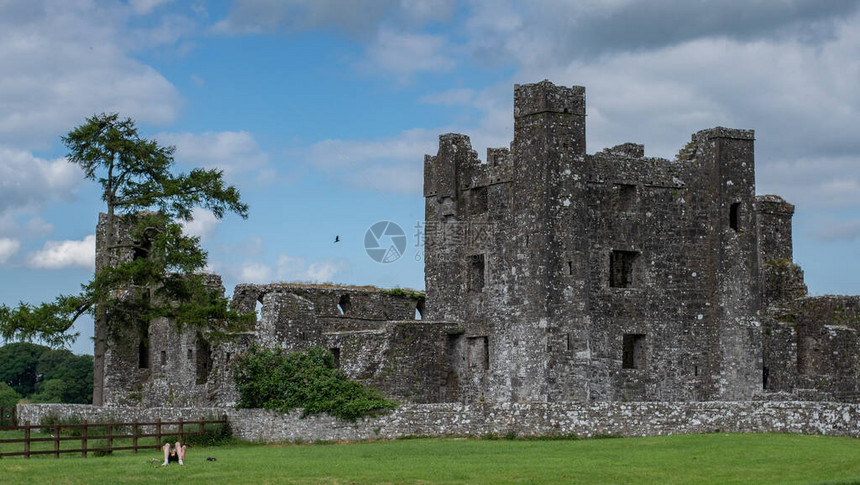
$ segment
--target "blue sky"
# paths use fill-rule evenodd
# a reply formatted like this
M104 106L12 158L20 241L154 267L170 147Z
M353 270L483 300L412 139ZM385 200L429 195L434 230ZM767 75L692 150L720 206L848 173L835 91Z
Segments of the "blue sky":
M512 140L512 85L549 79L557 84L587 86L588 153L628 141L645 144L646 155L671 158L695 131L717 125L755 130L758 194L777 193L795 204L795 260L803 266L811 293L860 294L860 10L857 1L784 0L780 1L597 0L512 2L481 0L398 1L394 0L242 0L219 2L165 0L87 1L0 1L0 251L0 303L50 300L60 292L73 292L93 273L93 235L100 204L97 188L63 159L62 135L94 113L115 112L134 118L145 135L176 147L177 168L219 167L252 208L247 221L230 215L220 222L202 211L187 230L199 235L210 254L210 269L223 275L228 294L239 282L305 281L423 288L423 249L416 244L414 225L423 219L422 176L424 153L435 154L439 133L467 133L482 159L487 147L505 146ZM376 264L363 250L365 230L381 219L402 225L409 241L404 256L391 264ZM75 352L91 352L91 322L83 321Z

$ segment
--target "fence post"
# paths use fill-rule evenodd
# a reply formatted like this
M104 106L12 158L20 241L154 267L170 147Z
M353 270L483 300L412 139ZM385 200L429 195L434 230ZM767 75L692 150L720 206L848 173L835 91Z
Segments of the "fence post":
M198 433L200 436L204 435L205 431L204 426L205 421L206 421L204 416L201 416L200 418L199 429Z
M107 435L108 452L106 453L110 453L112 452L113 442L113 424L112 420L108 420L108 424Z
M59 458L60 436L60 430L61 428L59 422L55 422L54 429L54 454L55 458Z
M82 420L81 445L81 454L82 458L87 458L87 436L88 424L86 419Z
M179 441L180 443L184 443L184 421L182 417L179 417Z
M30 420L25 421L24 432L25 433L24 452L25 459L30 459Z
M18 427L17 416L17 406L15 406L11 408L11 418L12 426L16 427L17 428Z
M157 418L156 421L156 431L157 447L161 447L162 443L162 436L161 418Z
M134 418L133 423L133 433L132 431L133 439L133 453L137 454L138 450L137 448L138 442L138 420Z

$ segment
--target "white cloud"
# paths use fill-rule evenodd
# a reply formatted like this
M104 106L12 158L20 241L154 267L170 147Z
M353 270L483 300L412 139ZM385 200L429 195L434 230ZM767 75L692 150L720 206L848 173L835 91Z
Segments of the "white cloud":
M251 133L243 131L225 131L223 132L185 133L161 133L155 137L162 143L168 145L175 145L177 149L175 156L177 162L187 166L213 168L217 168L229 173L243 172L258 169L267 163L267 155L263 152Z
M310 264L305 272L308 280L315 282L332 282L334 275L343 270L344 265L338 262L327 261Z
M307 264L304 258L288 256L282 253L278 260L276 273L279 280L291 282L293 281L318 283L331 282L336 274L344 270L346 266L343 262L335 260L327 260L315 262Z
M9 238L0 238L0 264L6 263L13 256L17 253L20 248L20 243L18 240Z
M95 252L95 235L89 235L81 240L47 241L41 250L31 253L28 257L28 266L37 269L61 269L71 267L94 268Z
M129 0L129 3L133 8L136 13L143 15L149 14L158 7L164 4L171 2L173 0Z
M860 219L852 219L845 221L828 221L820 225L814 232L814 237L819 240L826 241L837 241L842 240L849 241L853 241L860 238Z
M183 231L187 234L199 237L205 240L214 233L221 221L211 211L198 207L192 209L192 221L180 221L183 227Z
M399 8L406 19L419 24L430 22L440 22L449 21L453 16L456 6L455 0L423 0L419 1L409 0L400 0Z
M405 81L412 74L420 72L435 72L440 73L447 72L455 67L455 60L448 54L452 50L445 37L439 35L398 32L382 29L377 32L375 40L367 49L367 57L372 64L397 76L401 81Z
M423 184L423 154L436 152L438 135L427 130L408 130L395 137L379 140L325 140L312 146L307 154L308 161L343 183L351 186L369 188L385 192L406 193L416 193Z
M245 283L256 283L260 284L265 283L270 283L272 280L272 270L267 266L261 263L253 262L245 262L240 268L237 275L240 282Z
M126 51L150 42L149 33L131 28L127 23L130 9L121 5L96 2L51 2L35 0L16 4L0 4L0 102L0 143L19 147L36 145L46 147L73 126L97 112L119 112L140 121L159 123L171 122L176 116L180 98L174 86L154 69L130 57Z
M36 238L42 238L47 236L53 232L54 228L52 224L48 223L40 217L34 217L27 222L25 226L25 230L28 236Z
M279 31L295 32L316 29L330 29L336 31L344 31L359 35L375 28L377 24L386 14L390 6L394 4L394 0L351 0L347 6L340 0L236 0L232 5L226 18L216 24L214 28L216 32L235 34L260 33Z
M332 282L336 274L344 270L348 266L343 261L335 260L326 260L309 263L303 258L281 254L273 267L260 262L247 261L238 265L216 265L216 268L235 278L238 283L250 283L263 284L275 281L317 283Z
M69 200L77 186L83 179L83 174L77 167L69 163L64 159L45 160L34 156L29 152L14 149L0 145L0 213L16 210L37 208L52 200Z
M473 89L463 88L457 88L438 93L432 93L419 98L419 102L430 104L451 105L461 105L470 104L473 100L475 96L475 92Z

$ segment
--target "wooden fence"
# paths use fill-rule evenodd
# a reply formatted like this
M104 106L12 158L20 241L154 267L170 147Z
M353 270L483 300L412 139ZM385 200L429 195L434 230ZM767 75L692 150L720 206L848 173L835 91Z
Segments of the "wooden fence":
M108 453L120 450L133 450L134 454L139 450L162 449L162 438L176 436L180 442L184 442L186 437L205 434L205 424L219 424L226 425L227 419L226 413L221 419L213 420L202 419L194 421L186 421L181 418L177 421L163 421L159 419L152 422L137 421L116 423L109 421L105 423L88 423L85 419L79 424L32 425L27 420L23 426L2 427L0 431L16 431L24 433L24 438L0 439L0 445L14 443L23 443L23 451L5 452L0 453L0 457L13 456L23 456L28 459L33 455L53 454L58 459L61 453L79 453L85 458L92 452ZM53 446L51 450L31 450L31 443L51 442ZM80 448L62 449L59 444L64 441L80 442ZM106 446L90 447L88 441L106 442ZM146 438L154 438L153 444L141 444L140 440L147 441ZM42 434L51 433L51 437L39 437L39 433L33 430L41 430ZM131 445L114 441L131 439ZM186 430L186 426L197 428L190 431Z

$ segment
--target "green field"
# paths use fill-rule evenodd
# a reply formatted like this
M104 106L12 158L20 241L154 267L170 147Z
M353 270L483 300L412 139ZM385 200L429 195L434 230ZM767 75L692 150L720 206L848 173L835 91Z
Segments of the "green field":
M172 481L187 483L327 483L569 483L860 483L860 440L849 438L771 434L711 434L646 438L548 441L458 439L453 438L380 441L353 444L271 445L242 444L214 447L195 447L189 450L186 465L162 467L150 460L158 457L158 452L120 453L105 457L81 458L77 456L0 459L0 483L138 483ZM214 457L218 461L207 461L205 457Z

